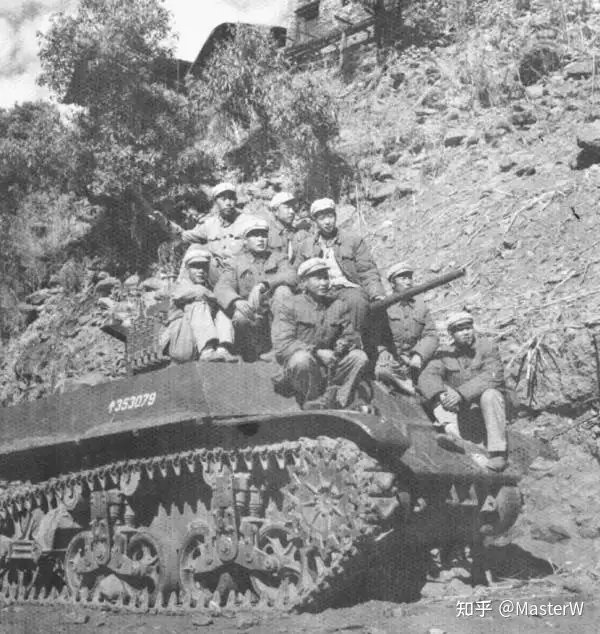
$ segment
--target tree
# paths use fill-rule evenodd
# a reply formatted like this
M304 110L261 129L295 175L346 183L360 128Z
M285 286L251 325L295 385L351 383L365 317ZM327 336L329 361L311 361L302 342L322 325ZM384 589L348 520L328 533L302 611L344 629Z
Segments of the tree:
M308 74L294 74L289 67L284 55L269 34L257 28L240 26L235 29L234 37L217 47L198 80L190 85L190 97L200 114L200 127L205 144L212 149L216 159L242 169L246 176L257 176L263 172L280 167L287 168L299 178L298 186L306 186L305 178L313 165L330 152L330 144L338 135L337 111L334 100L326 87Z
M154 203L175 202L183 196L200 195L200 183L210 177L210 165L195 146L195 114L188 101L159 69L175 68L176 62L169 44L170 30L168 13L159 0L81 0L76 16L60 14L55 17L47 34L41 37L42 83L50 87L62 101L74 103L82 107L77 120L81 141L89 154L92 169L86 192L91 201L102 203L109 217L106 227L111 240L120 235L123 249L138 265L147 260L155 245L147 243L148 233L144 217L131 195L131 191L143 191Z

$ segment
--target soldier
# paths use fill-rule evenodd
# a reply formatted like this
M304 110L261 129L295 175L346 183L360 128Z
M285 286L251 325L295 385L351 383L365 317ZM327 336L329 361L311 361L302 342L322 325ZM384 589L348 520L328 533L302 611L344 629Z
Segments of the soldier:
M211 289L216 275L211 263L211 254L199 245L191 245L183 257L181 274L171 294L171 308L168 319L168 326L163 339L169 350L169 354L175 362L186 362L198 357L203 361L223 361L234 362L239 359L231 353L234 334L231 320L220 310L215 297Z
M154 211L150 216L161 223L165 228L185 242L205 244L212 256L214 262L220 270L231 257L240 253L242 249L242 232L246 216L236 208L237 199L235 187L230 183L220 183L214 187L212 194L216 211L201 219L193 229L185 230L175 223L169 220L160 211Z
M445 413L454 411L458 416L458 425L461 430L481 428L482 419L486 429L488 458L480 464L493 471L503 471L507 465L506 410L504 377L502 364L497 346L491 341L475 335L472 315L466 312L450 314L448 321L448 330L453 339L453 347L447 352L438 354L424 369L419 379L419 388L434 410L437 420L443 419Z
M422 297L418 296L407 300L398 302L387 309L387 319L384 323L381 344L378 348L379 354L375 369L376 378L397 387L404 392L415 395L413 380L434 355L439 342L435 325L427 306ZM401 262L389 267L386 277L392 286L393 292L401 292L410 289L413 285L414 267L407 262Z
M339 299L332 298L329 292L329 264L321 258L310 258L299 266L298 271L302 293L294 296L282 307L273 325L273 343L277 360L283 366L284 380L292 387L304 409L324 409L348 406L353 400L356 386L364 374L368 365L367 355L360 348L360 337L353 327L348 307Z
M297 251L297 262L301 263L309 258L320 257L325 260L329 268L330 282L332 291L349 306L353 327L357 332L362 333L366 323L370 302L384 297L384 292L376 266L371 256L367 245L362 237L350 231L336 227L337 218L334 200L326 198L314 201L311 207L311 215L316 224L316 232L309 234L299 245Z
M270 224L269 235L269 249L286 254L289 262L293 262L295 257L295 251L298 243L307 236L307 223L304 223L300 226L295 225L296 207L296 199L293 194L286 192L280 192L275 194L269 204L272 215L269 220Z
M296 284L296 272L289 263L285 254L272 251L268 248L269 225L267 221L256 216L247 216L246 225L243 231L244 251L226 264L215 288L215 294L221 306L232 318L236 334L236 346L240 349L245 360L254 360L271 348L269 327L271 315L277 314L280 305L292 296L292 289Z

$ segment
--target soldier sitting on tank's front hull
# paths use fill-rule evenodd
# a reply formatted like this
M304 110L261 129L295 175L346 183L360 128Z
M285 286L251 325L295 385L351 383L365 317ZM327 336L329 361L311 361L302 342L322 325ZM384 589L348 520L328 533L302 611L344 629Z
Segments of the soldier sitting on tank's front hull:
M215 294L220 305L227 314L232 316L236 340L236 346L245 361L254 361L261 357L270 361L271 337L270 328L272 319L276 316L282 304L292 297L292 290L296 285L297 277L296 272L289 262L285 253L272 251L268 248L269 225L267 221L258 217L248 218L243 232L244 251L226 264L215 287Z
M203 361L222 361L233 362L238 361L238 357L232 354L234 335L232 322L219 307L211 286L217 274L212 264L211 254L201 245L191 245L183 257L180 275L171 294L171 307L168 319L168 325L163 337L163 346L173 361L181 363L198 358Z
M365 374L368 364L367 355L360 348L360 336L353 326L351 312L346 304L330 295L328 263L320 258L311 258L302 263L298 269L302 293L294 296L282 306L273 323L273 343L277 360L283 367L283 381L292 388L304 409L347 408L354 400L356 387Z
M493 471L503 471L507 465L507 425L505 389L503 367L497 346L491 341L475 335L473 317L468 312L459 312L449 316L447 324L449 332L453 339L453 347L449 350L438 354L425 368L419 379L419 389L429 402L439 427L444 427L446 433L439 436L438 441L441 446L453 443L455 432L481 429L482 423L486 431L488 458L480 461L478 453L473 456L479 464ZM451 430L453 423L448 421L448 413L456 413L458 429Z

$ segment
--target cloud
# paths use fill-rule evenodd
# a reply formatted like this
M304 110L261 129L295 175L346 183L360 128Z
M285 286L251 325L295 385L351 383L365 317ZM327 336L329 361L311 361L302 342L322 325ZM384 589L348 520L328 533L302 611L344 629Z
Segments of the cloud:
M74 10L78 0L0 0L0 107L11 107L16 102L39 99L49 99L51 95L48 90L36 84L36 77L40 74L41 67L38 57L38 45L36 33L47 30L52 13ZM289 10L290 0L164 0L165 7L171 11L173 17L172 26L179 37L175 47L176 55L191 62L195 59L203 44L214 28L223 22L247 21L253 23L277 25L282 23L283 18Z
M16 102L39 99L47 99L51 96L46 89L36 85L36 78L41 68L38 56L37 32L47 29L52 13L68 10L75 0L1 0L0 5L0 107L10 107Z

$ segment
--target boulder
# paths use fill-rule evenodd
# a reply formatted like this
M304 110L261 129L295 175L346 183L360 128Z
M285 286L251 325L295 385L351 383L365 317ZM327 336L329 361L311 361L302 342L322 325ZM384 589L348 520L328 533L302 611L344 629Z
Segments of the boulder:
M594 74L594 62L592 58L571 62L565 66L563 72L565 78L576 79L580 79L590 77Z
M519 78L524 86L531 86L547 75L560 68L560 55L558 49L550 43L537 41L531 44L525 51L521 57L519 64Z
M374 204L379 204L385 200L393 196L396 192L397 187L395 183L390 182L388 183L383 183L374 185L369 192L368 196L368 200Z
M466 139L469 135L468 131L460 129L455 129L447 132L444 138L444 147L456 147L462 144Z
M31 304L35 306L38 306L44 303L52 294L49 289L40 289L30 294L25 298L27 303Z
M541 525L536 523L531 527L530 532L532 538L540 541L544 541L548 543L556 543L571 538L570 532L566 528L555 523Z
M384 163L376 163L371 169L371 177L379 181L384 181L392 179L393 175L392 171L388 165Z
M99 295L106 296L110 294L115 288L119 287L121 283L118 279L111 276L101 278L96 284L95 287L95 293Z
M518 112L512 112L511 120L514 125L519 128L526 128L537 122L537 118L534 113L530 110L525 110Z
M584 169L592 165L600 162L600 122L596 121L595 122L582 126L578 129L577 138L577 144L580 149L580 151L570 165L574 169Z

